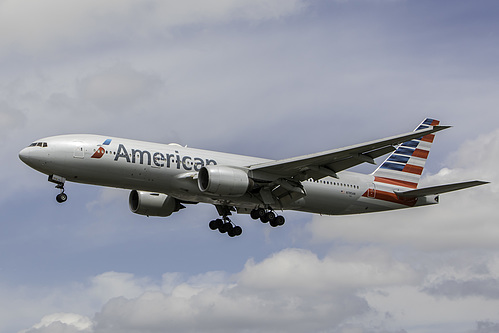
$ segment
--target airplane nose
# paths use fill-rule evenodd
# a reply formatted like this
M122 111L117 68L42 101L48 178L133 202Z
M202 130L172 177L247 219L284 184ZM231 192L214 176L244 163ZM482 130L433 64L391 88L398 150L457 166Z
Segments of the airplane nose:
M23 148L19 153L19 156L20 160L27 164L29 163L30 157L31 153L30 155L31 150L27 148Z

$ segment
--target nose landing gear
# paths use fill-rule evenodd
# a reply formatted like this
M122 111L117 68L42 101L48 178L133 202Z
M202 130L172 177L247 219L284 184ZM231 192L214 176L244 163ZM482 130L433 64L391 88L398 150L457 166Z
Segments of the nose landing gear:
M55 188L60 189L61 191L56 197L56 201L59 203L64 203L67 199L68 198L64 191L64 184L66 179L63 177L55 175L50 175L48 179L48 181L49 181L56 184Z

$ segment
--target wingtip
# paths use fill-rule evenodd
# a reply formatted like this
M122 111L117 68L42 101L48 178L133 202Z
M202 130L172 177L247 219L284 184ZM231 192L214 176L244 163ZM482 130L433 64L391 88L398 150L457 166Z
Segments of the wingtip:
M435 132L447 129L452 127L454 126L448 125L437 125L433 126L433 128Z
M449 125L435 125L431 127L418 130L414 131L417 132L435 133L446 129L453 127Z

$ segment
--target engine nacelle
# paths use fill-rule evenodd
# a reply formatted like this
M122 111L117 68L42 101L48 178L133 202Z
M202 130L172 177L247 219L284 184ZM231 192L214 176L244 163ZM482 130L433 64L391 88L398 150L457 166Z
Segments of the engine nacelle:
M142 215L164 217L170 216L173 212L177 212L183 207L178 200L165 194L133 190L129 196L129 204L130 210L134 213Z
M198 175L198 186L201 191L220 196L231 196L236 197L243 196L248 190L252 186L253 182L248 176L247 172L241 169L225 166L210 165L200 168Z

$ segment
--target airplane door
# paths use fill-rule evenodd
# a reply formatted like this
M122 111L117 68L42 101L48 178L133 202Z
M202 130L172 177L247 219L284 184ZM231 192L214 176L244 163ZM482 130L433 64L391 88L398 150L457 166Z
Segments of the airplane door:
M374 183L371 183L368 190L368 197L371 198L375 198L376 192L376 188Z
M84 146L82 142L78 142L75 148L74 153L74 158L78 158L83 159L84 157Z

